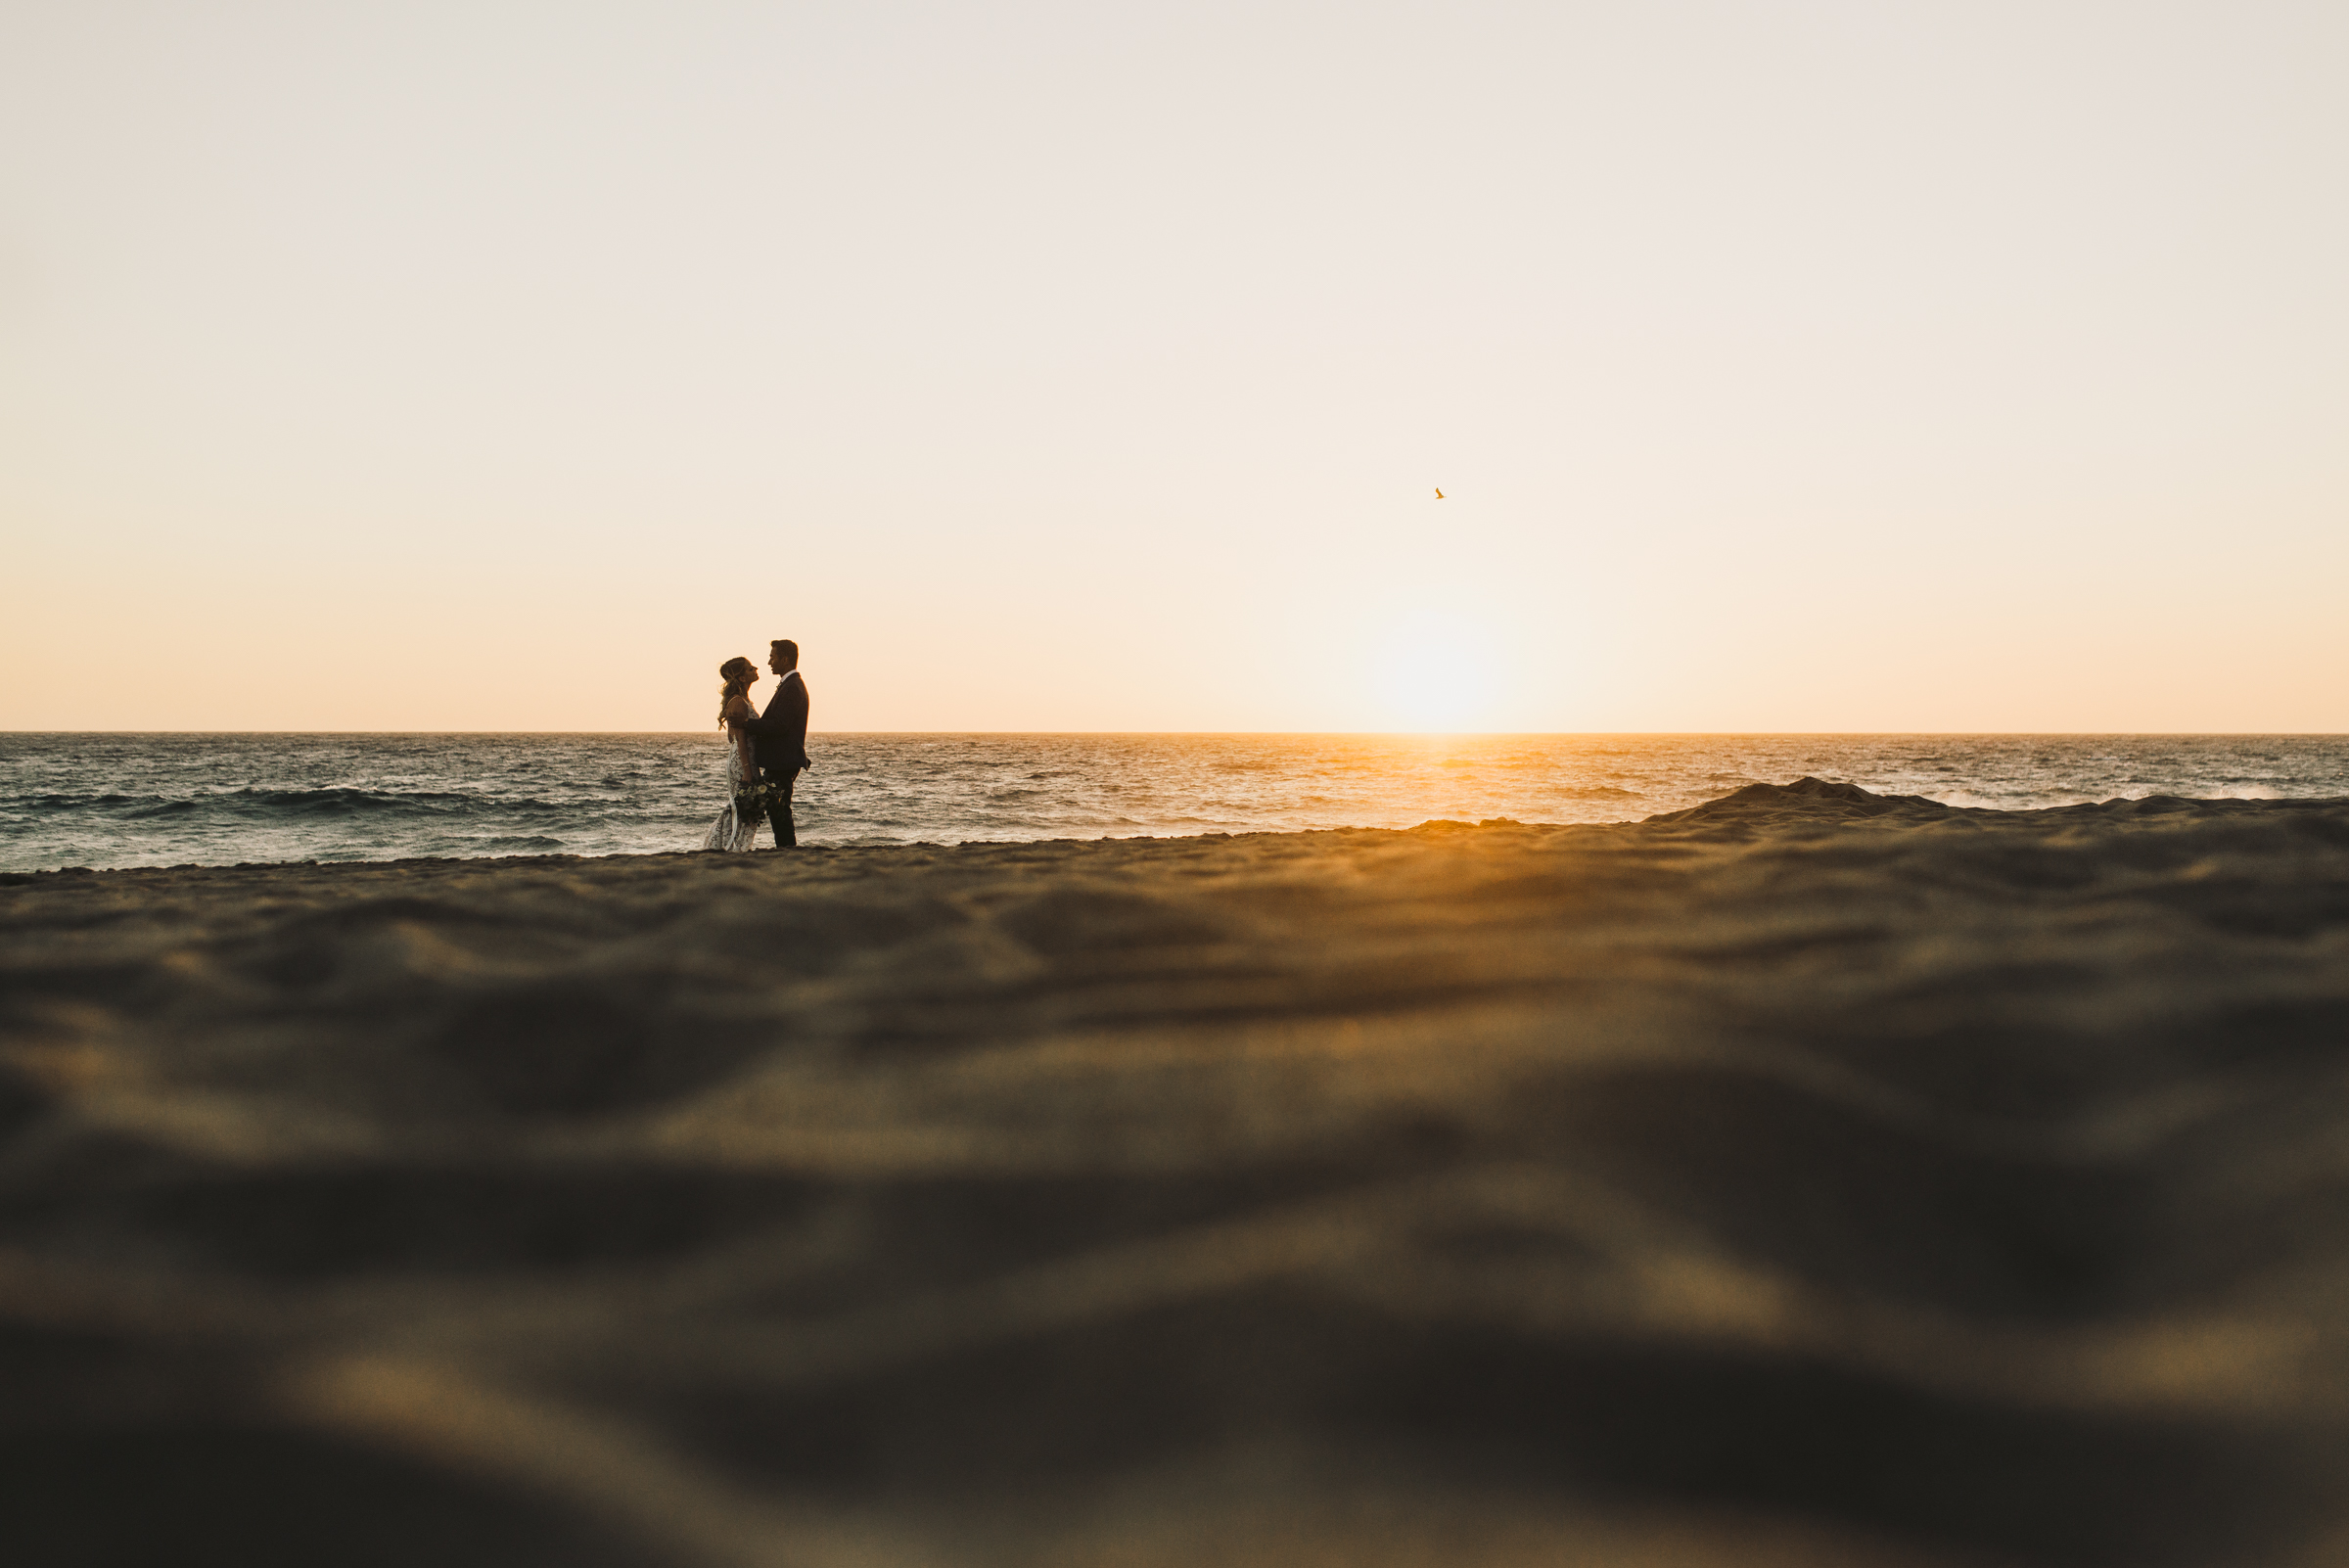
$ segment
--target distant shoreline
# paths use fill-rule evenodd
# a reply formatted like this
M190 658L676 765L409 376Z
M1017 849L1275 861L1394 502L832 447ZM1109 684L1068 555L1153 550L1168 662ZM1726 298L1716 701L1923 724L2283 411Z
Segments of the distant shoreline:
M2238 739L2322 740L2349 739L2349 731L2203 730L1540 730L1429 731L1425 730L841 730L810 729L810 737L897 738L935 736L967 736L992 738L1122 737L1359 739L1589 739L1632 738L1676 739L1936 738L1947 739ZM264 738L274 736L316 738L369 737L562 738L706 738L715 731L698 727L670 730L461 730L147 729L143 728L61 730L0 727L0 737L142 736Z

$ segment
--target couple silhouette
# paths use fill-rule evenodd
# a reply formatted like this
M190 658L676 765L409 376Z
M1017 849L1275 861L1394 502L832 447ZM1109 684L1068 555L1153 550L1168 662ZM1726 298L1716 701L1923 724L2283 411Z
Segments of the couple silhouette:
M772 824L776 850L797 848L793 807L794 785L799 772L812 765L805 748L810 702L806 683L798 669L799 647L794 640L771 641L768 668L778 676L778 685L762 714L753 704L749 691L762 676L748 657L733 657L718 668L722 682L719 720L727 732L729 800L707 836L704 849L733 852L753 851L760 818Z

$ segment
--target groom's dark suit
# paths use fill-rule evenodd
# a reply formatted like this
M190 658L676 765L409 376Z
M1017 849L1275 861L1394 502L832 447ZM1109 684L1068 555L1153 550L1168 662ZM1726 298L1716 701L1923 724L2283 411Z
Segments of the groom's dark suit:
M796 830L792 812L792 790L798 772L811 765L805 749L810 700L804 678L795 670L783 676L764 713L746 725L754 737L755 759L761 774L773 788L768 814L778 848L796 847Z

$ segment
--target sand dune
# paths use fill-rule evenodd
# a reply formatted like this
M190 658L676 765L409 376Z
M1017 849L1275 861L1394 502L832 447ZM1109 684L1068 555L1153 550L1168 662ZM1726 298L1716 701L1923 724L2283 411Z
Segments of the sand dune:
M0 878L7 1040L0 1072L0 1527L15 1564L1045 1564L2231 1565L2316 1568L2349 1554L2349 802L2120 802L2027 813L1967 811L1807 780L1620 827L1482 826L1044 845L48 874Z

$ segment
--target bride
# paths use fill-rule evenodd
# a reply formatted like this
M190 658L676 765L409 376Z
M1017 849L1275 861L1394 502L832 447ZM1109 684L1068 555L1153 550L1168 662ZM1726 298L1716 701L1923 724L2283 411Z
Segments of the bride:
M728 738L727 781L730 799L714 822L703 849L743 853L752 849L764 810L755 754L755 739L748 726L757 713L747 693L760 679L759 669L747 658L738 656L725 662L718 670L722 680L719 719Z

